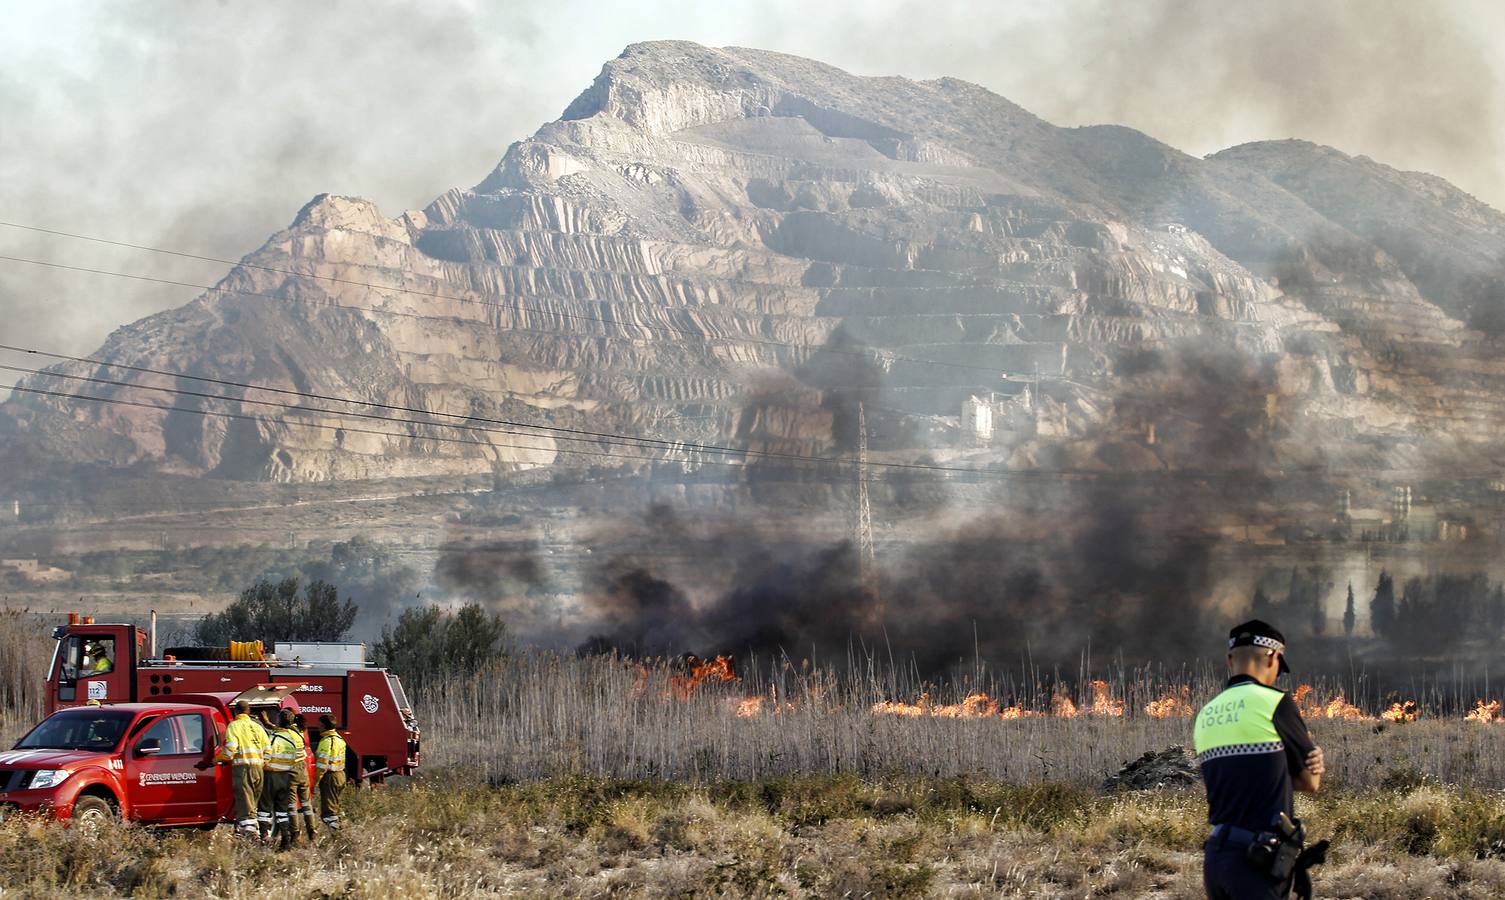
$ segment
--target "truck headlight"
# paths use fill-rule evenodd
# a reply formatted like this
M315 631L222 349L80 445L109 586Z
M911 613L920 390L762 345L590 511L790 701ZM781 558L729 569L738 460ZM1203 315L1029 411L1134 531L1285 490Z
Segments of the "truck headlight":
M26 785L26 789L44 789L53 787L63 782L72 773L67 770L38 770L32 776L30 782Z

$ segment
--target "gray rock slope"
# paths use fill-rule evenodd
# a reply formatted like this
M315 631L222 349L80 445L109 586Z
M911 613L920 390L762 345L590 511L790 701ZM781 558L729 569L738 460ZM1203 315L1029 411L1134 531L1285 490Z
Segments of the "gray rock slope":
M1015 394L1039 377L1035 408L1010 440L976 452L997 463L1144 468L1215 467L1250 444L1276 464L1405 467L1439 458L1487 460L1504 397L1494 334L1505 327L1505 217L1442 181L1298 141L1257 142L1198 160L1125 127L1058 128L972 83L854 76L818 62L770 52L667 42L629 46L558 119L512 147L483 182L393 219L362 199L320 195L213 290L183 307L118 329L96 355L116 362L454 414L806 453L843 448L842 399L863 396L892 433L883 451L897 460L935 451L937 427L971 393ZM626 463L567 451L622 452L621 447L475 430L460 444L432 440L456 431L182 398L176 405L243 413L237 420L18 395L0 408L7 442L59 459L162 472L270 480L373 478ZM166 398L133 388L81 386L42 376L31 385L161 403ZM204 388L152 375L127 375L132 383ZM656 449L642 455L693 463L684 452ZM1233 375L1205 374L1234 359Z

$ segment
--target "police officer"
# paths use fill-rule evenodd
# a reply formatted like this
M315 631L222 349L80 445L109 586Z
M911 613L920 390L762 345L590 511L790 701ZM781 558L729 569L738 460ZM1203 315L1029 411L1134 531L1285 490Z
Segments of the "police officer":
M1193 740L1207 793L1212 834L1204 846L1204 887L1211 900L1281 900L1290 892L1293 875L1278 876L1262 865L1263 856L1249 847L1282 829L1281 817L1294 822L1293 790L1315 794L1325 770L1323 752L1313 742L1292 697L1273 686L1278 676L1290 671L1285 658L1285 641L1282 633L1263 621L1253 620L1231 629L1228 642L1229 678L1224 690L1198 712Z
M227 726L223 743L216 757L222 763L232 763L231 782L237 828L240 834L255 838L258 834L257 808L262 790L264 757L267 744L267 734L260 724L249 716L249 703L241 700L233 705L234 718Z

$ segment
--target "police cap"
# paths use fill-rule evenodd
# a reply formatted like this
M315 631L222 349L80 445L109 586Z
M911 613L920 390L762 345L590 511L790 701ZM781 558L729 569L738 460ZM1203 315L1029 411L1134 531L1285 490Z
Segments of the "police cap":
M1285 653L1285 638L1280 631L1262 620L1256 619L1237 625L1230 631L1228 646L1230 650L1243 646L1259 646L1276 651L1279 655L1279 674L1285 674L1290 672Z

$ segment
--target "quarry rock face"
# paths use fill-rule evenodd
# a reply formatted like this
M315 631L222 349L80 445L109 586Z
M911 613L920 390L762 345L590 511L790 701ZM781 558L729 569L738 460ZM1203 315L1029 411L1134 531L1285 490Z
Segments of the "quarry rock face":
M762 51L668 42L629 46L556 120L511 148L483 182L393 219L361 199L319 195L212 290L185 306L120 328L95 355L110 362L420 410L472 421L470 430L332 415L370 407L216 386L214 393L299 406L301 411L33 377L31 387L175 405L176 411L17 394L2 407L5 438L58 460L237 479L308 481L639 464L626 454L693 467L696 454L661 445L649 450L496 424L514 422L796 453L846 452L852 440L843 404L857 397L887 436L874 450L904 460L956 445L994 465L1133 469L1216 468L1254 451L1281 465L1409 466L1441 447L1458 459L1487 458L1505 397L1496 335L1505 330L1505 217L1442 181L1297 141L1248 144L1198 160L1125 127L1058 128L974 84L856 76L810 60ZM991 406L1003 436L967 445L961 405L975 395ZM201 382L73 364L56 371L203 391Z

